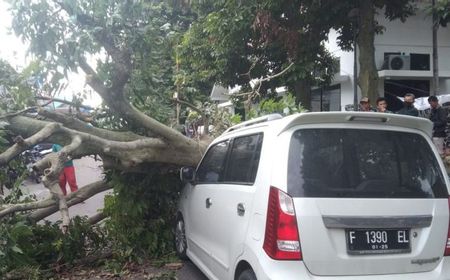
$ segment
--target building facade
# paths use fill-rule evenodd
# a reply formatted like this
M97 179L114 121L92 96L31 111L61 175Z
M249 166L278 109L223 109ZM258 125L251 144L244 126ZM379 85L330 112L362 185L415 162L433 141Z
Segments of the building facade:
M413 93L418 97L429 96L432 86L432 71L433 67L432 52L432 18L424 9L419 9L415 15L410 17L403 23L399 20L388 21L381 11L377 17L378 23L385 27L384 32L375 36L375 60L379 77L378 88L379 96L387 97L389 110L396 111L402 107L401 101L396 97L403 97L405 93ZM312 111L334 111L345 110L346 106L353 104L354 92L353 61L354 53L342 51L337 45L336 40L338 35L336 31L331 30L326 45L330 52L339 59L340 69L330 87L313 89L312 94ZM438 32L439 89L437 94L450 94L450 28L440 26ZM358 100L362 97L358 87Z

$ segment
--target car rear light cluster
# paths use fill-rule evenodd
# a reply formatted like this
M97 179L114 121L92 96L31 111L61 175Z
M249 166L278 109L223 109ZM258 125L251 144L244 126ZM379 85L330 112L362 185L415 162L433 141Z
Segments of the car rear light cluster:
M289 195L274 187L271 187L269 195L267 216L264 243L263 248L268 255L270 257L277 260L301 260L302 258L298 229L293 200Z
M447 237L445 249L444 254L444 256L450 256L450 217L449 219L449 223ZM450 214L450 196L448 200L449 210L449 216Z

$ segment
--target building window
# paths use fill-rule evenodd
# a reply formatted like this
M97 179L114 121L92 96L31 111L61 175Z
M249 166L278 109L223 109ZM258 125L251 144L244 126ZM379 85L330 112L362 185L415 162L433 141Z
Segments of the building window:
M316 112L321 111L341 111L341 88L340 84L331 86L313 89L311 97L311 110Z

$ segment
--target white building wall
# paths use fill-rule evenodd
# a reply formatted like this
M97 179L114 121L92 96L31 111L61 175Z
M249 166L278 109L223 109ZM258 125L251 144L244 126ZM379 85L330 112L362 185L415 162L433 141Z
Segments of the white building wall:
M342 82L341 83L341 110L345 110L345 105L349 104L353 104L353 98L354 90L353 92L354 77L353 73L354 55L353 51L344 51L338 46L337 41L338 33L334 30L330 30L328 40L325 44L326 48L336 57L340 58L340 70L339 74L343 77L349 77ZM358 86L358 100L360 95L360 90Z
M353 104L353 97L354 93L353 88L353 74L351 77L348 81L341 83L341 110L344 111L345 109L345 105L352 104ZM358 101L359 99L360 93L358 90Z
M334 30L330 30L328 37L328 41L324 43L326 47L330 52L332 54L336 57L340 57L340 75L345 76L353 77L353 61L354 63L353 55L354 57L353 51L349 52L341 50L337 43L337 38L339 34Z
M449 94L450 92L450 79L440 79L440 93L445 94Z
M432 21L430 16L423 11L418 11L416 15L408 18L404 23L399 20L389 21L382 15L377 19L380 24L386 27L385 31L381 34L375 37L375 42L376 52L375 57L378 69L380 69L383 62L383 56L384 52L392 52L417 53L425 53L430 54L430 59L432 52ZM448 76L450 69L450 28L440 27L438 31L438 42L439 68L441 76ZM432 60L429 67L432 69Z

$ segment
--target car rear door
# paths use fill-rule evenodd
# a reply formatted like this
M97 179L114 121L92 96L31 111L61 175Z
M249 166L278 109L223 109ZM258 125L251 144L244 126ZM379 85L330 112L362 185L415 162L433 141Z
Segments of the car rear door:
M416 133L412 130L398 131L391 130L322 128L324 129L301 129L294 132L290 144L288 166L288 192L294 199L295 208L304 263L314 275L356 275L405 273L429 271L435 268L442 260L449 227L449 210L448 191L442 168L430 144L423 134Z

